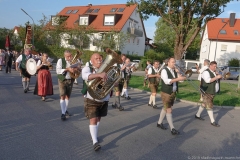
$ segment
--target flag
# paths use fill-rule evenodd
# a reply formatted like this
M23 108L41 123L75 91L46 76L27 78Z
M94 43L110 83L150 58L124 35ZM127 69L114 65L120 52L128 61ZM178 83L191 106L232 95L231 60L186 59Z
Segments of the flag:
M5 47L8 51L10 47L10 39L8 34L6 37L6 40Z

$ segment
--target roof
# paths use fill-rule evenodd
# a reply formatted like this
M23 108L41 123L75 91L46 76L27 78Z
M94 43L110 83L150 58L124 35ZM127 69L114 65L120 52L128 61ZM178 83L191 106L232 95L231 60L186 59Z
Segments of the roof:
M208 21L207 25L208 35L208 39L212 39L213 40L218 39L218 40L235 41L240 41L240 19L235 19L235 22L233 27L230 27L229 22L229 18L215 18L215 19ZM220 30L225 30L226 32L226 34L219 34ZM238 34L234 34L234 31L238 31Z
M77 21L78 22L80 14L81 15L95 15L96 17L91 23L89 26L93 27L95 30L102 31L111 31L114 27L114 30L118 31L122 30L123 27L131 15L134 11L137 6L136 4L134 5L126 6L126 4L112 4L110 5L96 5L80 6L76 6L66 7L60 11L57 15L62 16L68 16L67 21L66 19L67 28L74 28L74 23L75 25ZM113 26L104 26L103 22L104 18L104 15L120 15L120 18L117 23ZM111 12L109 11L113 8L124 8L123 12ZM100 10L96 13L85 13L90 9L98 9ZM67 12L70 10L75 10L78 12L74 14L72 13L67 14Z

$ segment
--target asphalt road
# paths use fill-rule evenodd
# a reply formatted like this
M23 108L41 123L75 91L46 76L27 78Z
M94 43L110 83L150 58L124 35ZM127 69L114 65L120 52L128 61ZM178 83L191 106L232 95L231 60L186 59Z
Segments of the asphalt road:
M5 74L2 70L0 73L0 106L1 110L0 115L0 160L72 160L93 159L146 160L152 159L161 160L209 159L240 159L240 129L239 125L240 119L240 110L232 108L227 109L218 107L214 108L214 116L221 127L217 128L210 125L210 121L206 111L201 114L205 121L195 120L194 115L197 111L197 106L190 103L176 102L173 108L173 114L174 126L182 133L177 136L170 135L170 128L165 131L155 127L159 117L160 109L154 109L147 106L149 94L135 90L129 90L129 95L133 98L129 100L122 99L122 104L126 110L121 112L109 106L108 116L101 119L99 130L99 140L102 147L99 152L94 152L89 131L89 121L84 117L83 102L83 97L80 91L83 84L74 85L71 99L69 105L69 112L75 114L64 122L60 120L61 113L59 103L59 93L55 71L51 71L54 85L54 95L47 97L46 102L41 101L40 97L33 95L33 91L36 79L35 75L32 77L30 87L31 91L25 94L23 91L19 74L15 70L10 74ZM159 95L156 100L158 106L162 108L162 103ZM112 97L109 104L111 105L114 99ZM168 126L165 118L164 125Z

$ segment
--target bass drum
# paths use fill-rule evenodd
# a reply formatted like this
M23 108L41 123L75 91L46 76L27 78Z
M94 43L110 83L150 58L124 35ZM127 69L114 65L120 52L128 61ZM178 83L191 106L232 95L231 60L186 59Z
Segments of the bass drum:
M27 60L26 65L26 71L31 75L35 75L37 70L37 66L36 61L32 58L31 58Z

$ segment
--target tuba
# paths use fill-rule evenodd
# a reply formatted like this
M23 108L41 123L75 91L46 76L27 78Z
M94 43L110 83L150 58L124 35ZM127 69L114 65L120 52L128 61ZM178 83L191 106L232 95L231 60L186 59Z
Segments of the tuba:
M121 78L121 72L119 67L115 66L112 66L116 63L121 64L122 62L120 55L113 51L108 48L107 47L106 51L108 54L100 67L96 73L100 73L105 72L107 75L107 80L105 83L101 78L97 78L85 83L88 85L88 93L95 99L102 99L106 97L110 92L114 86Z
M78 78L80 76L81 72L81 62L78 62L78 60L82 54L83 53L79 50L77 50L77 52L74 56L70 64L72 65L78 63L78 67L77 65L78 70L75 70L72 74L70 71L70 77L74 79Z

